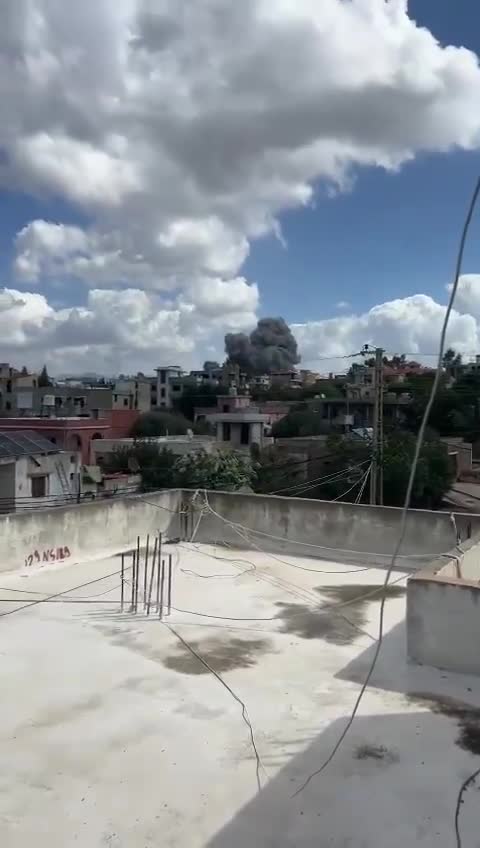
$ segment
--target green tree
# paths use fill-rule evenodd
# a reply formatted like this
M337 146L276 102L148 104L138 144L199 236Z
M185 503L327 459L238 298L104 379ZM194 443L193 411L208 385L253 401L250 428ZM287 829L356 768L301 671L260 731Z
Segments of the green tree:
M196 407L215 407L217 404L217 396L228 393L228 388L224 386L211 386L207 385L199 387L193 384L184 386L182 396L175 401L175 410L180 414L192 422L194 418L194 411ZM189 426L192 426L190 422Z
M254 491L258 493L268 493L294 486L304 481L308 463L290 459L276 447L272 445L262 450L255 451L253 455L255 466L255 477L253 484Z
M146 441L137 443L130 447L120 449L108 455L102 463L103 470L110 473L120 472L125 473L140 473L142 480L142 489L147 490L173 487L175 483L173 470L176 460L175 454L165 448L160 451L157 444Z
M439 507L454 478L454 473L448 455L447 447L432 433L428 431L421 450L413 487L411 506L432 509ZM384 442L383 462L384 498L385 505L400 506L404 501L415 450L416 436L411 433L400 431L393 431L386 435ZM371 444L365 440L355 440L349 437L332 437L328 443L332 458L328 470L332 473L350 467L351 472L340 479L325 483L315 491L315 497L335 498L348 488L348 481L355 483L354 466L363 463L361 469L355 469L359 481L371 458ZM345 496L345 500L355 500L361 483ZM368 500L368 484L364 491L363 501Z
M48 374L46 365L44 365L38 379L38 387L48 387L52 385L51 381Z
M178 457L173 470L176 486L193 489L197 488L214 490L234 491L244 487L251 487L255 476L255 472L250 457L236 452L225 452L210 454L203 451L196 454Z
M183 416L177 413L163 412L149 412L141 415L139 417L131 428L130 435L136 438L148 438L169 435L183 435L187 433L187 430L192 428L192 423Z
M306 409L294 409L289 414L273 425L272 430L272 435L277 438L287 438L305 436L322 435L328 433L330 429L328 422L323 419L320 412L308 408Z

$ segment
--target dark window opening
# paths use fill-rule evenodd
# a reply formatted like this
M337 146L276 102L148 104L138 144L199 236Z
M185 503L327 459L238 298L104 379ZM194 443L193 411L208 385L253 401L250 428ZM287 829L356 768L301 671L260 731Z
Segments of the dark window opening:
M230 423L226 422L223 422L222 429L222 440L225 441L230 441L231 437L231 427Z
M47 482L47 476L46 475L42 476L36 476L31 478L32 498L41 498L46 496Z
M10 401L6 401L5 407L7 411L10 411L12 407L12 405Z
M128 407L129 402L128 399L129 398L124 398L124 399L123 403L124 407Z
M224 413L228 413L230 411L229 404L223 404L223 411Z
M242 445L248 445L250 442L250 425L245 422L241 424L241 428L240 441Z

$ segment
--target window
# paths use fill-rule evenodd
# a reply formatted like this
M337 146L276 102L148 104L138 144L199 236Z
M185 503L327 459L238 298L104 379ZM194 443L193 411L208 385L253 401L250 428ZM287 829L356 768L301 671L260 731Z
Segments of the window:
M10 401L6 401L5 406L6 410L9 411L11 410L12 406Z
M129 398L124 398L123 403L124 407L128 407L129 402L128 399Z
M231 427L230 423L226 422L223 422L222 427L222 440L225 441L230 441L231 437Z
M114 394L114 402L118 402L118 395L116 394Z
M11 393L12 391L12 381L10 380L8 380L6 386L6 391L7 393Z
M41 476L36 476L31 478L31 493L33 498L41 498L46 496L47 492L47 475L43 475Z
M228 413L230 410L229 404L227 403L228 404L223 404L223 411L224 413Z
M177 384L174 384L172 387L172 388L174 392L178 392L181 391L181 385Z
M166 390L165 388L161 388L160 392L160 396L163 398L165 398L166 394Z
M165 371L160 371L160 381L163 385L166 381L166 375Z
M244 421L241 425L240 441L242 445L248 445L250 441L250 425Z
M70 481L73 481L75 476L75 475L72 471L70 474Z

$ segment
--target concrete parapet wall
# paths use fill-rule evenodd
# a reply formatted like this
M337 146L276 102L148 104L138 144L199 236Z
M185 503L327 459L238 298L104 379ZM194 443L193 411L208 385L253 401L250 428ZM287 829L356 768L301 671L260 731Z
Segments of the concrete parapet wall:
M480 674L480 586L472 581L459 580L453 577L433 577L429 579L418 574L408 581L407 598L407 645L409 658L418 663L430 665L455 672Z
M189 521L189 533L195 532L195 541L207 543L223 541L240 548L259 547L266 550L315 556L349 562L365 562L369 564L387 564L399 535L402 511L398 508L382 507L239 493L208 492L208 503L221 518L205 510L197 527L204 500L204 494L192 495L185 493L185 501L192 500ZM456 541L456 530L449 513L415 510L411 510L408 515L406 534L401 554L411 557L411 561L403 559L398 564L418 566L453 548ZM480 515L455 514L456 527L463 541L474 533L480 533ZM242 525L260 533L242 536L225 521ZM303 543L296 545L292 540Z
M52 562L67 560L71 562L100 557L127 549L135 544L137 535L144 539L147 534L161 531L172 537L179 537L179 511L182 496L180 490L167 490L146 496L138 495L58 508L9 514L0 517L0 572L25 567L29 568Z

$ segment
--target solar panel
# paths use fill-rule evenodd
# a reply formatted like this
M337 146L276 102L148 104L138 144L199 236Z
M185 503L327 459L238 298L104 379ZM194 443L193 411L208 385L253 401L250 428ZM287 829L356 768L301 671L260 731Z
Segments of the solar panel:
M58 447L44 437L32 430L24 431L0 431L0 458L37 454L39 453L46 454L58 452Z

